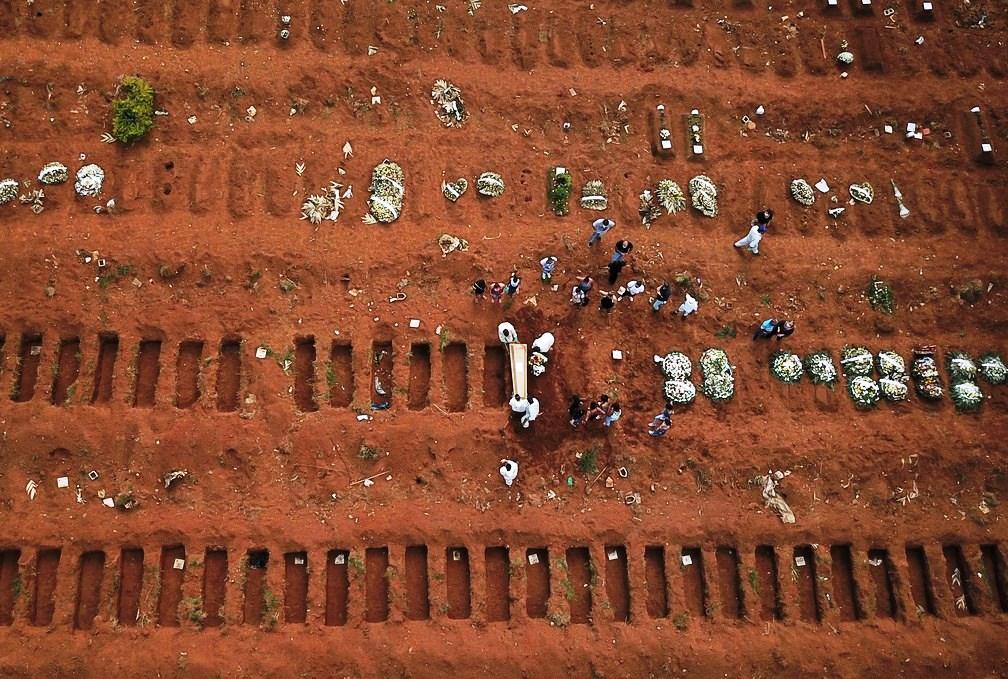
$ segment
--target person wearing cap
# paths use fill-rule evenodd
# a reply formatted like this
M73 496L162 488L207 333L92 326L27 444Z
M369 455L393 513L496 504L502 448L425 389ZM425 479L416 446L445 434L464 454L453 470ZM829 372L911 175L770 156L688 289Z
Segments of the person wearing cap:
M502 466L500 467L499 471L507 486L511 486L516 479L518 474L518 463L514 461L506 459L502 459L501 462Z
M773 210L765 209L757 213L751 223L751 227L747 235L734 243L735 247L747 247L753 255L759 255L758 247L773 217Z
M592 223L593 233L588 242L589 247L598 241L601 240L602 236L615 227L615 223L613 220L606 218L601 218Z

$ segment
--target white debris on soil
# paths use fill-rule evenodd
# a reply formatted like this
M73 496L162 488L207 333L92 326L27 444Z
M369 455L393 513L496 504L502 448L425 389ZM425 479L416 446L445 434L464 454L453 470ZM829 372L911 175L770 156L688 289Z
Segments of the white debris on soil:
M38 177L38 181L44 184L50 185L61 184L67 180L68 176L68 168L60 162L51 162L44 165L40 171Z
M761 487L766 506L778 513L783 523L788 524L795 524L795 516L785 500L777 491L777 487L784 478L790 475L790 471L771 471L764 475L757 476L752 482Z

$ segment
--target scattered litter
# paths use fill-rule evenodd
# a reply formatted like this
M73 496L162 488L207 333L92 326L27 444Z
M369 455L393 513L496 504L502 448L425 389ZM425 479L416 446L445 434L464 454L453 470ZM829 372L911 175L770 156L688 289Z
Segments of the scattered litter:
M881 558L869 558L868 561L869 564L876 567L882 565L883 561Z
M641 498L639 493L635 492L625 496L624 500L627 505L641 504Z
M435 111L438 118L445 127L462 127L470 115L462 98L460 89L448 80L440 79L435 81L431 94L431 103L435 105Z
M69 478L64 476L57 479L57 488L69 488Z
M623 358L623 353L621 350L617 349L613 349L612 352L612 356L613 360L622 360Z
M90 470L87 475L90 480L94 481L98 479L99 477L99 473L95 470Z
M829 192L830 188L826 180L823 178L818 181L814 187L824 194Z
M440 236L437 241L440 248L445 256L454 251L467 251L469 247L468 241L458 237L445 233Z
M26 485L25 489L29 499L34 500L37 494L38 485L35 481L30 479Z
M766 507L770 508L778 513L783 523L788 524L795 524L795 516L783 497L778 492L777 488L779 484L785 477L790 475L791 471L770 471L765 475L757 476L752 482L762 487L762 493Z
M828 209L828 213L832 218L837 218L845 212L845 208L841 207L832 208Z
M356 419L359 421L368 421L372 419L371 415L365 414L358 414Z
M85 501L82 494L82 490L79 484L77 484L75 490L75 499L78 504L82 504L86 502Z
M407 293L403 292L398 292L388 297L388 302L392 303L396 302L403 301L407 298Z
M306 168L305 162L297 162L295 165L295 170L297 175L302 176Z
M628 478L629 473L627 468L625 467L619 467L617 471L618 471L619 476L622 478Z
M342 152L345 160L353 156L353 150L351 145L349 141L347 141L342 148Z
M175 470L168 473L163 477L164 486L167 490L177 480L187 477L190 473L186 470Z
M894 196L897 202L899 209L899 215L901 218L905 218L909 216L910 212L903 202L903 198L902 194L893 180L891 178L891 183L893 188Z
M191 125L194 125L197 121L197 116L193 115L192 115L187 118L187 122Z
M367 49L367 55L370 56L376 55L379 50L377 46L369 45Z
M245 118L246 122L254 122L255 117L257 113L257 110L255 106L250 105L246 110L246 114Z
M107 497L102 499L102 504L107 507L112 508L116 507L115 506L115 502L111 497Z
M371 105L377 105L381 104L381 97L377 93L377 87L373 85L370 89L371 97Z
M364 479L362 483L366 487L370 487L374 485L374 481L371 479Z
M409 327L412 328L419 328L421 323L419 319L411 319L409 322Z
M529 8L527 6L519 4L509 4L509 9L512 14L517 14L520 12L525 11Z
M334 565L344 565L346 561L346 555L343 553L337 553L334 558Z

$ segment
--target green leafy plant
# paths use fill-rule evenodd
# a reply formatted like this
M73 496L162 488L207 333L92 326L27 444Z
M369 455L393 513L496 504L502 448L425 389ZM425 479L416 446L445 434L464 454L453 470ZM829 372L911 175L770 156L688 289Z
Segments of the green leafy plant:
M580 457L577 460L577 466L580 471L585 474L592 474L597 472L597 456L598 450L595 446L582 452Z
M557 216L563 216L569 213L569 200L573 186L572 178L569 172L558 173L555 168L551 173L549 184L548 196L551 207Z
M868 300L873 308L881 311L887 314L893 314L894 299L892 291L888 283L873 276L866 292Z
M379 458L379 451L367 445L362 443L360 447L358 455L361 460L373 461Z
M122 80L118 92L118 98L112 102L113 112L112 137L123 143L131 143L145 136L152 128L154 124L154 90L146 80L137 76L125 76Z
M672 617L672 622L676 629L680 631L686 631L688 628L688 614L684 613L679 613Z

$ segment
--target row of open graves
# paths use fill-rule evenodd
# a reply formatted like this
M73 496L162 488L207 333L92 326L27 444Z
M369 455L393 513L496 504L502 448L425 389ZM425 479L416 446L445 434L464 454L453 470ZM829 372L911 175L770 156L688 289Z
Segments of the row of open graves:
M758 545L740 549L729 546L610 545L522 547L501 545L482 547L413 545L303 551L172 546L124 547L114 552L68 548L7 549L0 552L0 625L113 629L123 626L208 627L242 623L272 630L274 626L307 624L337 626L409 620L470 619L489 623L540 618L557 627L572 624L665 624L682 631L695 624L797 622L813 624L878 619L907 623L927 617L993 616L1008 613L1008 583L1003 544L969 545L926 543L891 549L846 544L783 546Z

